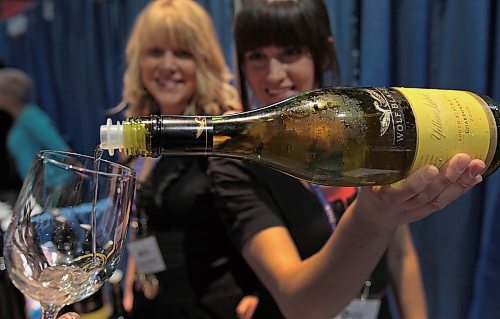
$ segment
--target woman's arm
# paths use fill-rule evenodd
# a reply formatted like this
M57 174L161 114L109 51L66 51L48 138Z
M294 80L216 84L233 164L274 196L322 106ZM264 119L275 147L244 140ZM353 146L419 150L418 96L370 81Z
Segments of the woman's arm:
M301 260L296 247L285 227L271 227L259 232L247 240L242 247L243 256L272 294L286 318L330 318L343 309L353 297L357 295L362 284L367 279L383 253L387 249L398 226L421 219L452 202L482 180L479 174L486 165L480 160L471 160L468 155L461 154L455 156L439 170L434 167L426 167L419 170L404 180L388 186L363 187L358 197L347 210L334 233L319 252L305 260Z

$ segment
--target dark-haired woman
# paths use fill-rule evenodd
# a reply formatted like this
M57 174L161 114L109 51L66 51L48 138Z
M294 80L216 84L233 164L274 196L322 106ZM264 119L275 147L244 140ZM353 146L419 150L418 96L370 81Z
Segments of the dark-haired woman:
M243 255L270 293L262 292L255 317L260 318L333 318L364 291L364 296L383 293L384 283L381 290L367 283L375 267L389 247L387 257L389 261L398 260L396 277L409 278L414 281L398 280L401 304L411 301L415 308L401 309L403 318L426 318L425 300L416 256L406 224L418 220L447 205L481 181L480 172L486 167L482 161L472 160L467 154L458 154L440 169L429 166L419 170L404 180L390 186L353 188L347 197L332 195L331 199L345 209L340 222L334 222L341 217L338 210L332 217L331 205L324 205L327 194L314 185L305 184L281 173L260 166L229 159L213 159L209 167L219 208L232 238ZM326 7L322 0L246 0L236 18L235 37L243 105L250 109L249 97L254 97L260 105L268 105L301 92L325 85L324 73L330 74L330 83L336 83L339 71ZM282 314L259 313L272 310L273 298Z

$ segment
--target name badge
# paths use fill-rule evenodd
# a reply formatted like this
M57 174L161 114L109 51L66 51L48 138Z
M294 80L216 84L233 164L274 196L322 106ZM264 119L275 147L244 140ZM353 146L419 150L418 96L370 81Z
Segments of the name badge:
M127 248L129 253L133 257L136 264L137 272L144 274L157 273L166 270L166 265L163 259L157 240L155 236L149 236L145 238L132 241L127 244Z
M340 313L333 319L376 319L378 316L381 301L377 299L366 299L364 300L356 298Z

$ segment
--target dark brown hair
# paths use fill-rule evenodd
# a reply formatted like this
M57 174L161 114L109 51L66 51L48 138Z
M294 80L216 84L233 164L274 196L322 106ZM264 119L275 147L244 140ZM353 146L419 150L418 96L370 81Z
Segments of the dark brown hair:
M306 48L310 51L315 67L315 78L317 85L323 86L323 72L330 67L334 84L338 84L340 76L338 61L331 31L328 13L323 0L245 0L235 19L234 32L241 95L244 108L248 110L248 96L243 68L244 54L249 51L272 45L282 47Z

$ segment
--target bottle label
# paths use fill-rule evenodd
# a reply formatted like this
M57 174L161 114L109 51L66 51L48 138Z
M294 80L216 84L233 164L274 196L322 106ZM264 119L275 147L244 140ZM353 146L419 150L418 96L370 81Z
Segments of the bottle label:
M417 132L417 147L415 157L409 174L426 165L434 165L439 167L455 154L461 152L469 154L473 158L486 160L490 144L490 128L487 116L485 112L486 104L474 94L466 91L407 88L395 88L404 95L409 102L415 117Z
M392 127L393 134L392 138L393 142L393 146L403 148L407 147L407 133L405 116L401 105L396 100L392 94L391 91L385 88L375 88L367 90L367 91L374 100L374 107L381 113L380 122L380 136L386 135Z

